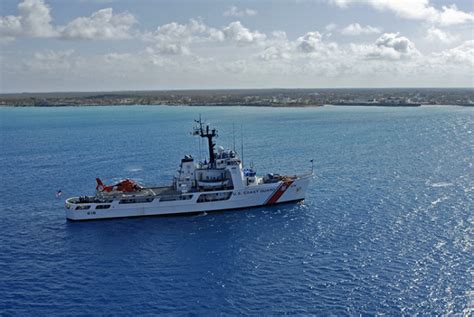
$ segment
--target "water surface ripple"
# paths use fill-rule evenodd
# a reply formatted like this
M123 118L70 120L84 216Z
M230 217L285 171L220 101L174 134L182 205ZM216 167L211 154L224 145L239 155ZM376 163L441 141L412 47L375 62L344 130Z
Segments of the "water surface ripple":
M286 109L141 106L137 107L25 108L0 108L0 315L182 314L281 315L430 314L471 313L474 305L473 272L474 110L457 107L388 108L332 107L313 109ZM260 173L275 171L290 173L308 171L310 158L314 158L317 177L311 185L305 203L181 217L165 217L70 223L65 220L62 201L55 198L55 191L61 188L65 196L93 192L95 176L110 180L129 176L145 183L170 182L181 156L191 152L199 156L199 142L189 134L193 119L200 113L219 128L218 144L232 146L232 123L244 126L246 163L252 162Z

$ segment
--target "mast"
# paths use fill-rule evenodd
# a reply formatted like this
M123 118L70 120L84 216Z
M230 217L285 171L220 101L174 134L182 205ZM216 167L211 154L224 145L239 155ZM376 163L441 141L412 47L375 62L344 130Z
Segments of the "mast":
M215 161L215 155L214 148L216 144L213 142L213 138L218 136L217 134L217 130L215 129L210 129L208 124L204 125L201 118L201 114L198 119L200 120L195 120L195 121L198 125L194 127L193 134L194 135L198 135L203 138L207 138L208 140L209 156L210 158L209 163L210 165L214 165Z
M243 126L241 123L241 157L242 167L244 167L244 149L243 132Z
M232 126L233 138L233 150L235 153L235 127L234 122Z

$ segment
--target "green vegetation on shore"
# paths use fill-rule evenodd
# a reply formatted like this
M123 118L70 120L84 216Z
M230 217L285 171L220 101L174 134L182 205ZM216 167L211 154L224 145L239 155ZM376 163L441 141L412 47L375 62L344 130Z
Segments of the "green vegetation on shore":
M94 106L117 105L183 105L200 106L204 105L211 106L256 106L279 107L310 107L326 105L353 105L357 104L368 105L406 106L411 105L453 105L474 106L474 89L470 88L446 89L435 88L403 89L390 89L260 89L238 90L187 90L151 91L94 92L36 93L4 94L0 95L0 106L14 106L18 107L27 106L45 107L54 106Z

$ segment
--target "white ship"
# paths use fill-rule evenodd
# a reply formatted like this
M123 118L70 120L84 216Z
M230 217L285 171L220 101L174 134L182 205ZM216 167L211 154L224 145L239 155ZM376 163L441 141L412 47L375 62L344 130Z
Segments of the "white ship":
M196 162L191 155L186 155L181 161L179 169L170 186L152 187L143 186L132 180L126 179L114 185L107 186L98 178L95 196L69 197L65 202L67 220L88 220L114 218L148 216L191 213L237 209L300 201L304 199L306 191L313 174L313 167L309 173L298 175L290 175L268 174L262 177L257 175L252 168L244 168L243 163L235 150L225 150L220 146L215 152L215 144L213 139L217 136L217 132L199 119L192 134L208 139L209 159L202 162Z

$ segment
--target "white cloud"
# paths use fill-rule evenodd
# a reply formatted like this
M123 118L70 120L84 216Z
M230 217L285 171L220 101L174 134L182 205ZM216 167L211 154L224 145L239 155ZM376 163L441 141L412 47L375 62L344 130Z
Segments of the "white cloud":
M385 33L376 40L375 44L380 47L387 47L392 48L398 52L402 53L407 54L414 50L414 44L407 38L399 35L399 33Z
M201 33L205 28L200 21L190 20L190 22L186 24L181 24L174 22L160 26L153 34L149 35L152 41L155 43L154 48L155 52L159 54L184 55L189 54L189 45L192 41L196 33Z
M459 10L455 4L447 6L443 6L441 12L438 12L437 16L433 20L433 21L445 26L465 23L474 22L474 13L472 12L467 13ZM471 7L472 9L472 4Z
M283 47L277 46L270 46L266 48L265 47L264 51L259 54L259 56L262 60L266 61L275 60L281 60L290 59L291 57L289 50Z
M252 9L244 8L246 9L239 9L235 6L230 6L223 14L224 16L235 17L255 16L257 13L257 11Z
M460 11L455 4L447 6L442 6L441 11L431 5L429 0L329 0L329 2L342 8L345 8L352 5L367 5L381 11L391 11L403 18L409 19L422 20L443 25L450 25L468 23L474 21L474 13Z
M349 25L341 30L341 34L351 36L363 35L364 33L365 35L372 34L377 34L381 33L381 29L379 28L368 25L366 26L362 26L358 23L354 23Z
M18 6L18 16L6 16L0 17L0 39L12 41L15 37L53 37L67 39L107 40L112 39L126 39L132 37L132 28L137 22L134 16L129 13L122 13L114 14L113 9L109 8L102 9L94 13L88 17L79 17L73 20L64 26L56 27L52 25L51 9L44 2L44 0L24 0Z
M145 34L143 38L147 41L154 43L154 52L158 54L185 55L190 54L190 45L193 43L217 41L224 41L224 34L220 30L206 26L202 21L191 19L187 24L181 24L174 22L159 26L155 32Z
M208 26L199 20L191 19L187 24L181 24L174 22L159 26L155 32L147 33L143 35L143 40L153 43L153 47L149 48L156 54L185 55L190 55L192 50L192 46L199 43L218 43L237 44L240 46L252 44L264 44L266 39L266 35L257 31L253 31L245 27L238 21L233 22L226 26L219 29Z
M458 40L460 38L459 37L450 33L434 27L430 27L427 31L427 33L426 38L430 41L438 43L440 42L445 44L449 44Z
M469 72L469 70L467 70L471 77L474 65L474 40L469 40L456 47L443 51L439 53L434 53L433 56L439 63L444 64L455 64L463 66L467 66L471 68Z
M176 55L186 55L190 53L190 51L188 47L179 43L162 43L156 46L156 52L161 54Z
M4 40L6 42L8 42L12 40L17 36L23 33L23 31L20 18L15 16L7 16L3 17L0 17L0 38Z
M271 37L266 40L266 46L263 51L258 54L258 58L265 61L278 60L288 60L292 58L292 54L294 50L294 45L289 41L285 32L283 31L274 31Z
M222 31L224 35L225 39L240 44L244 44L257 43L262 41L266 39L266 35L257 31L252 31L242 25L240 21L234 21L236 22L231 22L228 26L223 28Z
M370 45L362 44L352 44L350 49L355 53L365 57L367 59L393 60L408 59L420 56L420 52L416 48L413 42L398 33L385 33L378 38L375 43Z
M63 38L68 39L104 40L112 40L127 39L131 37L131 29L136 22L137 22L134 16L128 13L122 13L114 14L113 9L111 8L105 8L93 13L90 17L79 17L70 22L65 26L60 28L60 33Z
M298 38L297 41L298 45L297 46L300 51L307 53L315 52L319 50L323 47L321 34L318 32L308 32L303 36Z
M0 37L12 39L19 36L44 37L50 37L57 34L51 24L52 19L49 6L46 5L43 0L25 0L18 4L18 16L4 16L0 17Z
M311 31L313 32L308 32L302 36L297 38L296 41L292 44L298 52L311 55L315 58L321 57L322 55L326 56L335 52L338 48L337 43L331 42L324 42L321 34L316 31Z
M51 25L52 17L51 19L50 8L41 0L25 0L18 5L19 16L21 19L21 24L23 29L25 33L32 36L45 37L51 36L55 34L55 33Z

